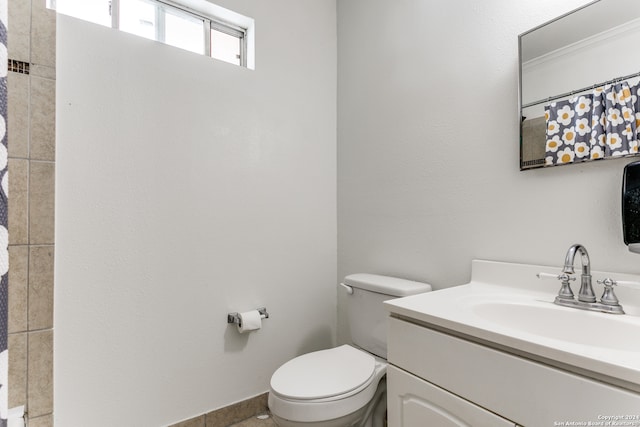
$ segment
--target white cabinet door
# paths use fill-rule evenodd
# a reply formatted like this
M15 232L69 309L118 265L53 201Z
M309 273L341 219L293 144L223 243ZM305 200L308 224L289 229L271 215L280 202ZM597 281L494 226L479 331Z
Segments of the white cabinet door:
M387 373L388 399L388 427L514 427L515 424L440 388L393 366L389 365Z

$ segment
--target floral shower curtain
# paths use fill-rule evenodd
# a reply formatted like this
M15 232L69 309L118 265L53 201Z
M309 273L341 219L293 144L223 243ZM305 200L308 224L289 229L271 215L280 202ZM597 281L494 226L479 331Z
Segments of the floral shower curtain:
M7 77L8 65L7 42L7 0L0 0L0 138L1 142L0 147L0 279L0 427L6 427L7 423L8 401L8 283L8 222L7 214L8 208L7 204L8 198L8 154L7 149L8 145L7 134Z
M628 82L619 82L594 89L592 93L574 97L570 99L551 103L545 107L545 117L547 124L547 133L545 165L554 165L613 157L625 156L638 153L638 128L636 116L640 119L640 99L638 92L640 85L629 86Z

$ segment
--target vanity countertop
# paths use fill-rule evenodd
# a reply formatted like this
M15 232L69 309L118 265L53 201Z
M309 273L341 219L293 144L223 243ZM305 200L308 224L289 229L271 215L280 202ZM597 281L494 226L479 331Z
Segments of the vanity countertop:
M472 266L472 278L469 284L387 301L385 305L392 316L455 335L504 351L640 392L640 290L617 287L615 291L627 315L619 315L594 312L559 306L553 303L560 285L559 281L537 279L536 273L560 274L561 267L527 265L475 260ZM592 271L594 289L598 298L602 293L602 286L595 281L608 277L619 280L640 282L640 276ZM573 282L574 294L578 286Z

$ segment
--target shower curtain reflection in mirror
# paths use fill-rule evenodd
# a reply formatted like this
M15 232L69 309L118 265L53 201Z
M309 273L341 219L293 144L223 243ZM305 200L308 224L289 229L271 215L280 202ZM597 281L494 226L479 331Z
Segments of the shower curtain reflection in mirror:
M545 156L545 166L558 165L583 161L634 155L638 153L638 122L640 122L640 84L630 85L626 80L596 88L590 93L551 103L545 106L546 137Z

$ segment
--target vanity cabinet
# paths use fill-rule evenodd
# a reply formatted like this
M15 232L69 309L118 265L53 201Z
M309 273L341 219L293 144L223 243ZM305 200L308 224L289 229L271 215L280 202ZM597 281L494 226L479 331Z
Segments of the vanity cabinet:
M640 425L640 394L635 392L558 368L516 354L518 349L493 348L487 343L479 343L432 329L429 324L395 317L389 318L388 353L388 413L389 427L458 426L464 425L483 426L509 426L614 425L606 421L631 422L619 425Z
M471 425L475 427L514 427L515 424L430 383L393 366L389 366L387 372L388 392L388 424L392 427L419 427L423 426L452 427L466 427Z

